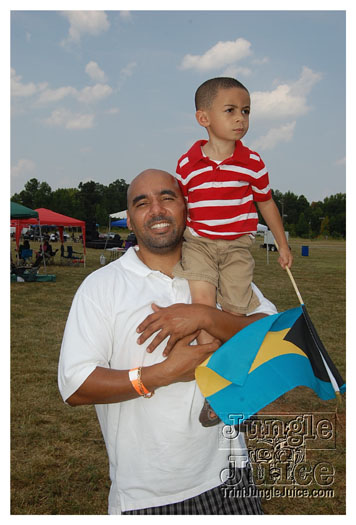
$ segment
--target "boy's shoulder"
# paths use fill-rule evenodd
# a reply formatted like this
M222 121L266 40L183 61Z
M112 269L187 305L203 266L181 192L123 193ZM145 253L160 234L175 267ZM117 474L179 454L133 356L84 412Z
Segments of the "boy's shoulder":
M243 158L246 164L248 164L251 169L255 170L259 170L265 166L263 161L259 153L244 145L241 141L237 141L236 148L234 154L234 158L239 159Z
M200 160L203 156L201 147L208 141L204 140L199 140L192 145L187 152L180 156L177 163L177 172L186 171L190 169L190 165L194 164Z

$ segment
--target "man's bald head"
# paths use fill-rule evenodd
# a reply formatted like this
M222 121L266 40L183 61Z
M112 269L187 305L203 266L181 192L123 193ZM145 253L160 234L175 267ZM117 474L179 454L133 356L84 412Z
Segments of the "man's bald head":
M186 208L184 199L177 181L172 175L165 171L156 169L147 169L134 178L128 189L127 195L128 225L135 233L139 246L145 248L154 253L169 253L181 244L186 221Z
M159 178L163 180L166 179L169 184L173 184L177 189L178 192L180 193L179 185L176 179L172 175L167 172L163 170L155 169L151 168L143 171L134 178L130 184L127 191L127 207L129 208L132 203L133 198L132 196L135 192L135 188L143 186L149 186L151 181L155 179Z

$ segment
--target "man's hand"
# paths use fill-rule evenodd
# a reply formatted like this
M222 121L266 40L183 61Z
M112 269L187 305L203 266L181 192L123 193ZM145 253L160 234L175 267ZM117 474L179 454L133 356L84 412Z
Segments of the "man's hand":
M179 340L174 346L168 356L163 362L159 363L161 377L165 382L166 385L178 382L187 382L195 379L195 369L213 353L220 347L219 342L216 340L210 343L201 345L189 345L197 336L199 331L194 333Z
M170 336L163 353L164 357L168 355L176 343L183 337L197 332L197 336L202 328L201 321L204 316L204 306L197 304L186 305L178 303L165 308L152 304L153 314L149 315L137 328L137 332L141 334L137 342L142 345L153 333L157 332L157 334L147 348L147 352L152 352L166 337Z

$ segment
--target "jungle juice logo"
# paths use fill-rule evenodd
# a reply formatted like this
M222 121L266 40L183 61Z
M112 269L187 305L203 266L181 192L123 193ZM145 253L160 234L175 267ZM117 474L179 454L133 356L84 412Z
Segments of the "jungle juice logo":
M230 491L238 491L243 485L246 492L246 486L257 494L266 497L266 490L273 497L333 497L333 487L336 471L332 461L332 450L336 450L336 413L313 413L311 414L284 414L280 416L261 415L254 417L240 425L225 425L222 429L222 442L230 444L230 466L221 473L226 495L238 496ZM238 438L242 430L248 445L248 455L245 459L245 463L250 480L247 484L236 478L236 466L241 466L241 455L234 455L234 447L238 452ZM239 415L233 415L232 420L237 423ZM319 454L314 451L325 451Z

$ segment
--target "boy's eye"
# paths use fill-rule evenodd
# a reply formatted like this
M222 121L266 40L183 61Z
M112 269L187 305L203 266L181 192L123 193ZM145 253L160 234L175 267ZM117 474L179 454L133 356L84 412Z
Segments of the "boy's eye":
M231 113L234 111L234 108L228 108L227 107L226 112Z
M242 113L248 115L250 114L250 109L248 108L246 108L242 110Z

